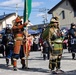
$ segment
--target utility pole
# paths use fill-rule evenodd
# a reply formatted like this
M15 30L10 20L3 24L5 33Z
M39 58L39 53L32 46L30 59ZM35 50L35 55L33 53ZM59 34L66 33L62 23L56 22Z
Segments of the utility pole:
M42 7L39 11L44 13L45 14L41 16L43 17L43 22L44 24L48 22L48 18L47 11L50 9L43 8Z
M16 4L16 18L18 15L18 4Z
M4 25L5 29L7 27L6 18L5 19L5 27ZM5 11L4 13L4 17L6 17Z

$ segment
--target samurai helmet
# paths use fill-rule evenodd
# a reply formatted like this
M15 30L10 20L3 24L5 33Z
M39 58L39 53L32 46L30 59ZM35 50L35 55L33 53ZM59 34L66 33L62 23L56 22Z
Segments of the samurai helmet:
M18 16L15 20L15 22L22 22L21 18Z
M51 21L50 22L56 23L60 22L58 20L58 17L52 17Z
M50 27L55 26L53 23L57 23L58 28L59 26L59 18L56 16L55 16L51 18L49 26L52 26Z

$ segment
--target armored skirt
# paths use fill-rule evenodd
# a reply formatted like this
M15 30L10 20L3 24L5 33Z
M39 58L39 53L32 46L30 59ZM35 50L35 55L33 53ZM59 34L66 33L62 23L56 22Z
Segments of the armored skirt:
M62 38L57 38L59 39L54 40L53 47L52 54L56 56L57 55L61 55L63 51Z
M54 40L52 48L52 51L50 53L49 66L50 69L53 70L54 70L55 66L57 69L60 69L60 63L62 55L63 50L62 39L63 38L59 38L55 40Z

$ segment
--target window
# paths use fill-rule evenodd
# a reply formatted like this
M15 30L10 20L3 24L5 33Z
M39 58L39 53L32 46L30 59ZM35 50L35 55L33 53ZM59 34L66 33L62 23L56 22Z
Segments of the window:
M62 11L62 19L65 19L65 13L66 12Z
M74 10L74 17L76 17L76 10Z

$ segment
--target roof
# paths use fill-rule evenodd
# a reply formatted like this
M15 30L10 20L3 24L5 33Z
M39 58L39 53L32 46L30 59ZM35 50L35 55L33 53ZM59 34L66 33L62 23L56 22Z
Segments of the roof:
M74 11L76 11L76 0L69 0L70 3L73 8Z
M0 20L3 20L13 15L16 15L16 13L12 13L8 14L0 15Z
M67 0L62 0L50 10L49 9L48 14L52 14L52 10L53 11L58 7L65 1ZM76 0L68 0L71 5L74 11L75 10L76 12Z

